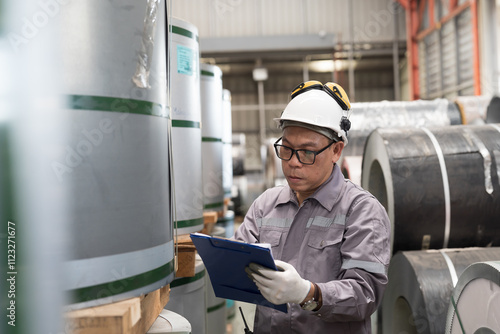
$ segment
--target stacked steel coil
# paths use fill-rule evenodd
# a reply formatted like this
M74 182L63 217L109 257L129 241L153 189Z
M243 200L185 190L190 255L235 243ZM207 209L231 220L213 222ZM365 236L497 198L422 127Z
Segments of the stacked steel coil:
M188 22L173 17L170 30L172 43L171 64L171 78L172 84L170 89L172 108L172 154L174 177L175 209L176 225L178 234L186 234L202 230L204 225L203 218L202 156L201 129L200 74L198 28Z
M392 248L394 253L400 250L432 249L500 245L500 227L498 220L500 213L500 126L493 124L480 126L461 126L430 128L379 129L372 132L368 138L363 158L362 187L376 196L386 209L392 224Z

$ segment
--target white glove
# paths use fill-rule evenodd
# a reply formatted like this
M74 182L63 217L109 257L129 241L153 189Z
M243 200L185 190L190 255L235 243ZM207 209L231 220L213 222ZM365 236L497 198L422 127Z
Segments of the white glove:
M308 280L302 279L293 266L283 261L275 260L275 264L278 269L278 271L273 270L251 262L247 268L245 269L250 278L254 281L264 298L270 302L277 305L287 303L300 303L305 299L309 292L311 284Z

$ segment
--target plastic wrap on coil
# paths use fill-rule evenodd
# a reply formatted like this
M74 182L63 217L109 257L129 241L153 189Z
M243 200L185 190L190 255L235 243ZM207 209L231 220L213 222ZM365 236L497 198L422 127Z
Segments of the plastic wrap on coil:
M500 123L500 97L496 96L494 97L493 97L488 106L487 110L486 119L486 123Z
M400 252L392 257L388 272L389 282L384 295L381 310L383 334L413 333L438 334L444 333L450 300L458 277L462 280L462 275L468 266L474 263L484 261L492 261L500 259L500 247L492 248L473 248L420 251L410 251ZM466 333L474 333L474 331L466 331Z
M347 156L342 158L340 164L341 170L345 178L350 179L353 183L357 185L361 185L361 172L362 160L362 156L356 156Z
M175 278L170 285L170 297L169 301L165 307L165 309L175 312L186 318L190 323L194 333L198 333L202 334L206 333L206 319L207 315L206 300L206 279L205 281L206 269L200 256L196 253L195 264L195 275L192 277Z
M176 334L191 334L192 327L188 320L182 316L174 312L166 310L162 310L157 318L153 324L148 330L147 334L165 334L169 333Z
M488 96L458 96L455 101L461 112L465 124L477 125L485 123L487 111L488 106L492 98Z
M362 187L375 195L387 210L392 226L391 244L394 252L404 250L432 249L500 245L500 227L497 222L500 215L500 175L499 171L500 135L500 126L493 124L481 126L459 126L434 128L430 130L425 128L376 129L368 138L363 158L362 179Z
M1 228L0 237L2 278L0 282L1 308L0 333L61 333L65 329L60 310L67 301L62 287L66 283L63 265L71 248L71 232L68 228L68 222L73 218L69 211L72 204L71 193L67 183L60 182L51 167L65 152L65 145L69 139L69 114L65 109L65 101L61 93L63 69L61 65L63 58L59 51L61 30L65 28L61 23L62 15L46 16L35 0L19 1L0 1L0 71L2 75L0 82L0 222ZM43 21L43 34L37 21L33 22L34 14ZM31 35L29 40L22 36L28 29Z
M170 75L172 83L170 87L172 111L171 115L172 121L171 125L173 178L175 202L175 225L178 234L186 234L203 230L204 225L203 218L202 150L201 117L200 73L198 31L197 27L186 21L173 17L171 21L171 44L173 52L170 61L170 65L173 70Z
M202 170L203 196L204 210L222 212L224 208L223 169L223 138L224 134L223 127L223 99L222 70L217 66L203 63L200 64L201 74L200 83L201 105L202 139L202 162L203 166Z
M453 334L473 333L480 334L489 334L500 333L500 257L494 261L480 262L472 264L465 269L453 291L446 321L446 329L444 333Z
M233 177L233 168L232 145L232 110L231 93L228 89L223 89L223 99L222 103L223 107L223 134L222 138L223 144L223 183L224 199L231 199L231 193Z
M440 126L462 124L460 112L456 105L450 102L446 99L436 99L434 100L400 101L389 101L353 103L350 113L350 118L352 126L349 132L349 143L344 150L344 156L349 155L361 155L363 151L365 141L368 135L374 130L378 128L397 128L411 126L419 127Z
M243 133L232 133L232 152L233 176L239 176L245 174L245 165L244 165L246 153L246 135Z

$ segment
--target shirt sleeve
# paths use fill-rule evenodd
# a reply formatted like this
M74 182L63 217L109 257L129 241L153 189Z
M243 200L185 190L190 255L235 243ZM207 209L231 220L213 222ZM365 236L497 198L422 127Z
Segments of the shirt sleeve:
M342 264L338 280L318 284L322 290L323 306L317 312L324 321L362 321L369 317L377 308L381 301L383 293L387 284L387 271L390 259L390 222L385 210L377 200L370 196L362 199L352 205L347 217L344 238L341 246Z
M254 201L247 212L242 223L236 231L234 237L235 240L242 241L249 243L259 243L259 229L257 223L256 209L258 205L259 198Z

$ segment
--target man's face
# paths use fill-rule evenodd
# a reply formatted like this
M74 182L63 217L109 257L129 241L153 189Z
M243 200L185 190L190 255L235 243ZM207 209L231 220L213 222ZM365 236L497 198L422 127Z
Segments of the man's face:
M316 156L315 161L313 165L305 165L299 162L295 153L289 161L282 160L282 168L290 188L300 194L303 199L310 195L323 183L328 179L332 171L333 165L340 157L344 145L342 141L331 146L327 149ZM314 131L305 128L292 126L284 129L282 141L283 145L296 149L305 149L313 151L319 151L331 142L328 138Z

